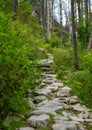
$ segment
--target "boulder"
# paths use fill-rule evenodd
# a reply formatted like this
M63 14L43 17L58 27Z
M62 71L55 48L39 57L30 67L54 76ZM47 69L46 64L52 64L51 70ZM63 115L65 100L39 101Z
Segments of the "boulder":
M50 120L50 117L48 115L44 114L40 115L35 115L29 118L27 122L28 122L29 125L33 127L37 128L41 127L39 128L43 128L47 127L48 124Z
M51 92L52 91L48 88L42 88L44 89L40 89L36 90L36 93L40 95L45 95L45 96L50 94Z
M82 104L77 103L79 104L73 105L70 107L75 111L81 112L86 111L86 107L81 105Z
M57 123L52 126L52 130L67 130L65 125L63 124L59 124Z
M57 94L58 97L67 97L71 96L72 89L67 86L66 86L62 88L61 87Z

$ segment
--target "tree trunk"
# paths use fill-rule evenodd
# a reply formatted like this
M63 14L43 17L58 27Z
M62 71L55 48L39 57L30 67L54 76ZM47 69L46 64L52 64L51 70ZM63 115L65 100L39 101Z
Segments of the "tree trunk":
M62 0L59 0L60 8L60 37L62 43Z
M49 38L51 38L51 34L50 23L50 2L51 1L47 0L47 34Z
M45 38L45 11L44 4L45 4L44 0L42 0L42 12L41 10L42 14L42 37Z
M89 52L92 48L92 34L91 34L89 42L88 50Z
M17 19L18 11L18 0L13 0L13 20L16 20Z
M91 5L91 1L89 0L89 12L88 10L89 14L89 17L90 25L92 25L92 18ZM91 27L90 30L91 32Z
M84 10L83 4L84 0L81 0L81 16L83 20Z
M88 26L88 0L83 1L85 2L85 23L87 29Z
M82 17L81 16L81 4L80 0L78 2L78 17L80 21Z
M73 40L72 38L73 42L74 54L74 67L77 69L79 69L78 56L77 49L77 45L76 32L76 27L75 14L75 9L74 11L75 7L74 5L75 5L74 1L76 0L71 0L71 9L72 23L72 34Z

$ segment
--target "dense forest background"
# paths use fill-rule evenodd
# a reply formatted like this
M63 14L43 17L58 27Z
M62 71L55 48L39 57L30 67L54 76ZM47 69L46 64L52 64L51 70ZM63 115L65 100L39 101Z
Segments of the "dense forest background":
M13 130L17 127L21 126L25 123L21 115L23 115L29 109L29 105L25 99L27 90L31 89L32 93L31 97L35 97L34 89L36 85L38 85L41 80L40 74L41 72L37 66L37 62L41 59L45 58L47 53L48 52L52 54L54 58L54 62L51 66L55 66L53 73L57 73L58 78L62 80L64 84L68 85L73 88L73 92L79 96L81 103L85 104L90 108L92 108L92 50L91 52L92 44L92 0L68 0L68 2L61 0L58 1L59 4L57 5L55 0L0 0L0 127L5 130ZM7 122L6 117L9 115L18 115L18 119L14 120L11 122ZM58 18L59 20L55 17L55 7L59 10ZM63 25L63 9L65 14L65 25ZM66 4L68 8L68 13L66 10Z

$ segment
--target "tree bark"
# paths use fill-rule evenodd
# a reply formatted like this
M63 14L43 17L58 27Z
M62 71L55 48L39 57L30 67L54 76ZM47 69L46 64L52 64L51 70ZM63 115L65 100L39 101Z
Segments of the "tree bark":
M91 34L89 42L88 50L89 52L92 48L92 34Z
M51 38L51 34L50 21L50 2L51 1L47 0L47 34L49 38Z
M59 0L60 8L60 37L62 43L62 0Z
M82 17L81 12L81 4L80 0L78 2L78 17L80 21Z
M75 7L74 4L75 6L75 2L74 1L76 0L71 0L71 9L72 23L72 38L73 42L74 56L74 65L75 69L79 69L78 55L77 48L77 44L76 31L76 25L75 16L75 12L74 14L75 10L74 11Z
M85 2L85 23L87 29L88 26L88 0L83 1Z
M18 11L18 0L13 0L13 20L16 20L17 19Z
M42 12L41 10L42 14L42 37L45 38L45 8L44 4L45 4L44 0L42 0Z

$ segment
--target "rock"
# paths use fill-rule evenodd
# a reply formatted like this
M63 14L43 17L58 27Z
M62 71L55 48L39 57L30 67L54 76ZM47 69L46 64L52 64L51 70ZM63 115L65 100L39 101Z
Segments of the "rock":
M57 76L53 74L49 74L43 73L40 75L44 77L42 78L56 78Z
M56 123L61 123L63 121L68 121L68 118L63 116L59 114L57 114L54 118Z
M72 96L70 97L62 97L60 98L61 102L62 104L62 102L67 104L70 105L68 104L73 104L73 105L79 102L77 96Z
M59 87L57 86L46 86L53 92L54 92L58 91Z
M62 103L61 103L64 109L69 110L70 106L68 104Z
M49 102L48 101L47 99L45 100L44 100L37 105L37 107L39 107L44 105Z
M51 92L52 91L48 88L44 88L36 90L36 93L40 95L45 95L45 96L50 94Z
M67 130L78 130L75 124L69 124L65 127L67 127Z
M37 128L41 127L42 128L48 127L47 126L50 120L50 117L48 115L44 114L40 115L35 115L29 118L28 121L27 121L30 126Z
M54 130L78 130L75 124L64 122L60 123L61 124L57 123L52 126L52 128Z
M86 107L85 107L78 103L79 104L73 105L70 107L75 111L77 111L82 112L86 110Z
M44 104L41 105L40 103L41 106L37 108L38 109L34 111L34 114L39 115L44 113L47 114L51 114L56 115L56 112L55 111L59 109L63 109L63 107L59 101L59 99L57 98L54 99L49 101L44 103Z
M44 106L47 107L54 107L61 106L61 103L60 103L58 98L54 98L54 99L47 102Z
M66 86L62 88L58 91L57 96L60 97L69 97L71 94L71 90L72 92L71 88L70 88Z
M36 109L33 113L36 115L45 114L43 113L48 114L56 115L56 110L63 109L63 107L61 106L40 106L42 107L38 107L37 110Z
M44 100L47 100L46 96L36 96L33 101L35 101L39 103L40 102Z
M72 96L67 99L70 104L74 104L79 102L78 99L78 97L76 96Z
M89 112L87 111L83 111L85 112L81 112L80 114L76 115L80 118L86 119L89 118Z
M59 124L57 123L52 126L52 130L67 130L65 125L63 124Z
M92 119L84 119L84 122L88 123L92 123Z
M38 65L43 65L48 62L48 59L45 59L38 61Z
M54 81L54 79L46 79L42 81L44 82L42 83L45 83L47 85L48 84L52 84Z
M30 127L26 127L17 129L18 130L36 130L34 128Z
M36 108L38 109L33 112L35 115L45 114L49 114L56 115L55 108L43 107L38 107L40 108Z
M69 116L69 117L71 120L83 123L85 121L83 120L85 119L74 116Z
M46 71L51 73L52 68L46 67L41 67L41 70ZM45 65L46 65L46 64L45 63Z
M89 113L89 118L92 119L92 112Z
M56 86L59 87L63 87L63 83L59 82L55 82L51 85L54 87Z
M42 82L39 87L40 88L46 86L46 83Z

